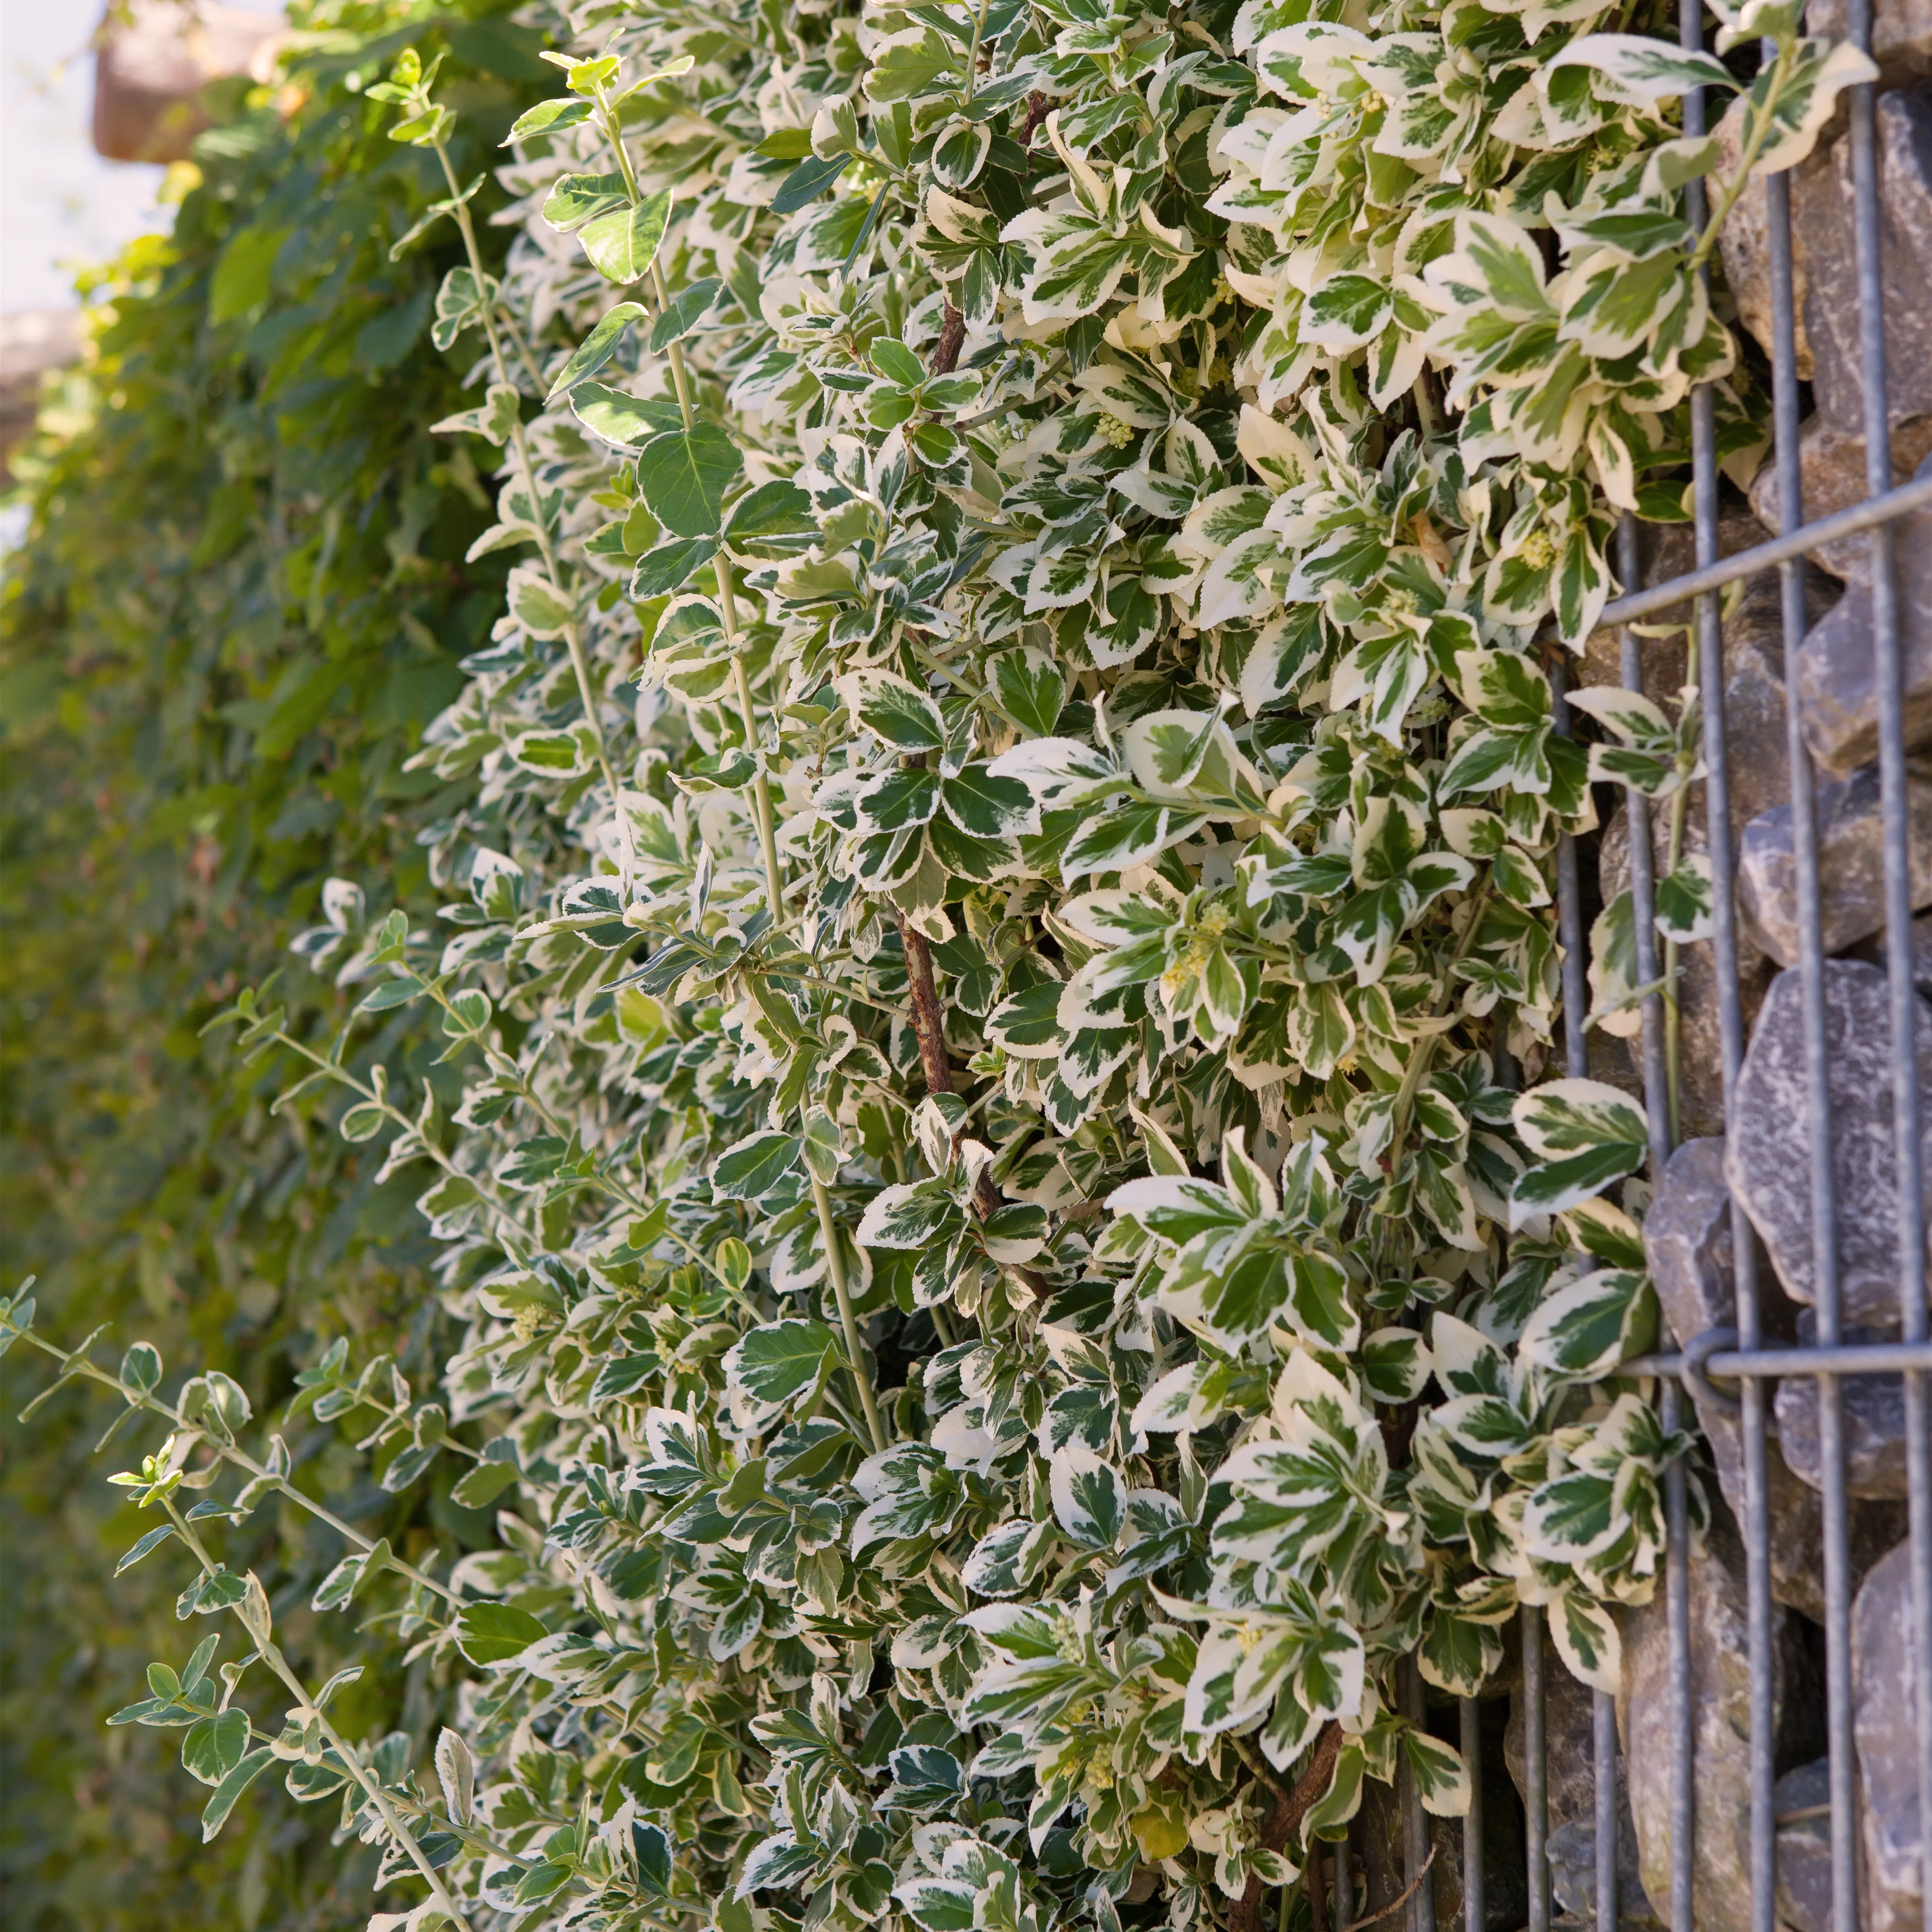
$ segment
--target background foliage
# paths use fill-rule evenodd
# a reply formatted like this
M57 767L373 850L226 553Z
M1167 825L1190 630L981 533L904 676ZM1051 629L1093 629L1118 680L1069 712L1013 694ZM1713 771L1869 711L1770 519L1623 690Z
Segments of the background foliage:
M333 873L380 877L399 900L421 900L426 875L415 831L440 809L437 782L402 766L500 606L502 568L463 558L489 506L472 468L426 432L456 382L428 340L428 311L450 247L386 258L440 180L347 86L408 40L450 48L466 160L499 137L536 74L531 34L476 9L350 4L296 10L323 38L293 64L288 92L230 100L224 125L205 140L171 240L138 243L99 279L94 350L50 400L38 448L19 458L34 520L0 603L0 1264L10 1282L30 1270L70 1333L112 1322L229 1371L267 1404L319 1346L341 1331L421 1352L427 1333L404 1288L425 1246L407 1188L379 1187L356 1150L270 1120L260 1084L239 1079L198 1028L238 985L272 970ZM285 1798L202 1850L193 1796L153 1733L101 1726L177 1628L159 1572L109 1579L133 1515L98 1482L98 1408L65 1393L25 1430L10 1420L38 1385L16 1357L2 1366L8 1592L0 1665L0 1887L9 1924L33 1930L349 1923L366 1886ZM323 1464L316 1480L340 1497L363 1486L352 1467ZM326 1010L337 996L323 981L302 989L304 1006Z

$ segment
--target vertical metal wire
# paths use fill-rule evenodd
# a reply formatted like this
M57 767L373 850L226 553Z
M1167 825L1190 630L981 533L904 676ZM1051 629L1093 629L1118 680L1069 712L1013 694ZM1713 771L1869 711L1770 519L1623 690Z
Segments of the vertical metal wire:
M1521 1610L1525 1705L1526 1846L1529 1876L1528 1932L1548 1932L1550 1904L1546 1856L1547 1813L1543 1630L1541 1611L1526 1606ZM1561 947L1566 1073L1582 1078L1588 1071L1586 944L1582 916L1578 858L1573 837L1561 835L1557 849L1556 898ZM1601 1827L1603 1792L1614 1790L1615 1718L1613 1700L1610 1701L1606 1760L1602 1693L1597 1694L1592 1758L1599 1820L1594 1846L1599 1926L1615 1928L1615 1812L1608 1834ZM1571 735L1565 668L1560 661L1551 667L1553 733L1561 737ZM1602 1902L1606 1895L1611 1901L1610 1918L1603 1918Z
M1544 1646L1541 1608L1525 1604L1520 1611L1524 1726L1526 1842L1528 1900L1527 1932L1550 1932L1550 1889L1547 1858L1548 1820Z
M1714 906L1713 955L1726 1118L1742 1054L1742 1016L1738 975L1722 631L1718 598L1708 594L1696 602L1698 679L1704 720L1707 848L1712 877ZM1692 1932L1695 1870L1694 1759L1689 1662L1688 1537L1676 1535L1671 1505L1678 1504L1688 1528L1681 1467L1666 1474L1666 1592L1672 1751L1670 1885L1672 1932ZM1700 386L1690 395L1695 554L1700 568L1715 560L1718 552L1718 502L1713 396L1708 386ZM1739 1205L1732 1200L1731 1216L1738 1299L1750 1300L1756 1330L1753 1234ZM1702 48L1702 9L1695 0L1679 0L1679 42L1688 51ZM1707 127L1702 90L1693 88L1682 99L1683 127L1686 136L1701 136ZM1752 1667L1771 1664L1768 1597L1762 1626L1751 1625ZM1686 212L1694 230L1708 218L1702 182L1686 186ZM1756 1492L1762 1495L1762 1431L1760 1425ZM1678 1414L1675 1389L1668 1393L1666 1414ZM1850 1932L1854 1919L1838 1919L1840 1932Z
M1335 1845L1333 1925L1336 1932L1344 1932L1354 1918L1352 1863L1355 1832L1352 1822L1344 1838Z
M1886 946L1891 1018L1901 1318L1904 1340L1916 1342L1927 1336L1926 1272L1916 1039L1917 1000L1913 978L1910 929L1912 914L1902 672L1892 527L1882 524L1870 532L1869 561L1882 804ZM1868 494L1882 494L1892 484L1875 114L1876 87L1868 83L1850 91L1850 124ZM1922 1910L1932 1928L1932 1456L1925 1377L1915 1370L1904 1376L1912 1594L1912 1640L1918 1751ZM1847 13L1850 39L1869 54L1873 36L1871 0L1852 0Z
M1805 1061L1812 1247L1817 1280L1830 1279L1836 1301L1837 1229L1823 986L1820 890L1814 773L1797 701L1800 650L1806 627L1805 564L1801 558L1780 567L1780 606L1786 717L1786 740L1799 938L1802 1016ZM1750 1739L1751 1917L1753 1932L1773 1932L1775 1925L1774 1695L1772 1655L1766 1385L1751 1377L1739 1389L1748 1496L1745 1524L1751 1736ZM1780 534L1796 530L1804 520L1790 177L1783 172L1767 178L1767 233L1773 328L1773 404ZM1754 1242L1736 1245L1742 1217L1732 1207L1739 1347L1761 1346ZM1726 1047L1726 1112L1736 1072Z
M1550 1932L1550 1902L1547 1850L1548 1828L1545 1667L1543 1613L1540 1607L1525 1605L1520 1612L1524 1716L1526 1844L1528 1898L1528 1932ZM1587 1074L1587 1042L1584 1022L1588 1005L1586 938L1582 919L1579 860L1574 838L1567 833L1558 836L1556 853L1556 901L1560 949L1566 1073L1574 1078ZM1550 667L1553 734L1566 738L1571 735L1571 718L1567 700L1567 667L1560 658Z
M1682 1460L1672 1462L1665 1472L1666 1556L1665 1582L1671 1707L1672 1713L1670 1802L1672 1834L1670 1921L1672 1932L1691 1932L1694 1924L1694 1868L1690 1856L1678 1852L1679 1842L1691 1846L1694 1832L1694 1742L1689 1718L1693 1704L1689 1633L1689 1514L1686 1473ZM1660 1421L1668 1432L1682 1426L1682 1393L1676 1382L1666 1381L1661 1391Z
M1632 787L1626 790L1625 806L1635 958L1639 985L1654 987L1660 976L1654 921L1654 863L1648 799ZM1641 1067L1645 1094L1653 1180L1659 1180L1670 1153L1664 998L1653 991L1640 1003ZM1617 537L1618 572L1627 590L1640 587L1642 564L1636 519L1627 513L1619 519ZM1620 675L1624 688L1642 694L1644 683L1641 641L1635 631L1626 626L1619 630ZM1572 1070L1574 1074L1587 1071L1586 1063Z
M1464 1932L1485 1932L1485 1875L1483 1847L1484 1823L1482 1754L1480 1704L1473 1696L1459 1699L1460 1747L1471 1781L1470 1805L1462 1822L1464 1853L1462 1878Z
M1594 1832L1595 1861L1594 1904L1596 1932L1618 1932L1617 1849L1618 1832L1616 1769L1617 1742L1615 1696L1600 1690L1593 1697Z
M1408 1932L1436 1932L1432 1879L1423 1876L1430 1850L1430 1831L1414 1776L1405 1760L1402 1766L1399 1786L1405 1865L1405 1884L1415 1887L1407 1907ZM1416 1661L1412 1655L1402 1659L1397 1669L1397 1691L1400 1714L1419 1731L1424 1726L1424 1688Z

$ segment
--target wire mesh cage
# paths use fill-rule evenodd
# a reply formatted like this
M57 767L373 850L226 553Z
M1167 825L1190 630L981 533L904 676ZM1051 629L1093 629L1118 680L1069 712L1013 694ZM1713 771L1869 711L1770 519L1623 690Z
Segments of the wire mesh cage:
M1523 1810L1522 1872L1502 1872L1484 1816L1484 1754L1496 1741L1476 1700L1460 1700L1460 1739L1476 1797L1454 1848L1463 1931L1623 1922L1813 1932L1932 1922L1932 1435L1928 1433L1924 1079L1932 1068L1932 1009L1922 1010L1912 918L1928 893L1914 874L1913 770L1932 658L1932 463L1924 458L1932 379L1915 351L1932 317L1901 310L1913 278L1892 270L1918 242L1894 203L1932 176L1932 106L1917 70L1905 146L1887 120L1888 46L1903 30L1880 21L1880 81L1851 90L1825 155L1850 281L1794 246L1794 176L1769 177L1755 236L1765 285L1740 297L1772 362L1774 444L1753 498L1777 523L1771 540L1726 544L1712 390L1692 391L1694 568L1661 571L1632 518L1618 532L1619 598L1605 609L1625 689L1644 688L1647 619L1690 615L1687 671L1704 708L1704 827L1714 902L1706 992L1724 1134L1677 1143L1675 1076L1653 908L1658 877L1648 800L1632 788L1622 807L1642 1004L1636 1050L1659 1198L1646 1241L1702 1243L1691 1264L1732 1293L1733 1308L1660 1291L1672 1336L1623 1370L1658 1376L1663 1426L1702 1427L1736 1521L1742 1588L1730 1624L1699 1605L1690 1496L1681 1464L1666 1478L1666 1562L1645 1714L1599 1690L1582 1726L1536 1608L1520 1610L1514 1770ZM1726 587L1775 590L1788 803L1768 815L1785 917L1775 932L1740 929L1741 802L1762 796L1763 738L1727 717ZM1439 1854L1414 1792L1400 1794L1401 1894L1365 1919L1348 1856L1334 1858L1328 1906L1336 1929L1373 1922L1437 1932ZM1792 1225L1778 1230L1809 1292L1796 1332L1760 1215L1748 1213L1730 1143L1765 1133L1788 1155ZM1567 839L1557 866L1569 1074L1590 1072L1585 869ZM1591 1816L1567 1848L1552 1844L1550 1700L1563 1694L1572 1756L1580 1736ZM1852 464L1823 507L1806 502L1814 424L1830 430ZM1850 638L1864 683L1856 728L1820 722ZM1851 347L1850 377L1828 396L1805 347L1807 322ZM1640 1871L1633 1870L1627 1766L1639 1725L1648 1805ZM1786 1078L1754 1077L1746 1061L1774 1004ZM1819 636L1820 557L1848 586L1834 636ZM1872 0L1854 0L1828 28L1874 52ZM1854 883L1882 910L1879 931L1848 932L1841 907ZM1685 134L1706 132L1706 104L1695 91L1684 98ZM1801 1464L1805 1528L1779 1496ZM1681 44L1703 46L1701 9L1683 6ZM1701 183L1684 190L1694 227L1708 218ZM1683 1206L1700 1190L1706 1226L1688 1229ZM1791 1766L1794 1736L1815 1755ZM1918 176L1892 180L1904 152ZM1854 808L1862 844L1843 836Z

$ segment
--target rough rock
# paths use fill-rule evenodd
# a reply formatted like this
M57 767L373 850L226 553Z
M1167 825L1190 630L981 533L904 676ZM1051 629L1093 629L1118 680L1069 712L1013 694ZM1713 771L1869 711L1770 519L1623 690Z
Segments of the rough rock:
M1881 90L1922 83L1932 77L1932 0L1877 0L1873 8L1873 55L1880 70L1879 86ZM1805 32L1837 40L1850 38L1846 0L1811 0L1806 12Z
M1878 701L1871 587L1862 577L1850 584L1842 598L1808 632L1798 656L1798 698L1804 738L1814 759L1832 773L1844 776L1877 758ZM1910 513L1895 521L1893 556L1899 617L1905 740L1908 750L1932 740L1932 508ZM1932 476L1932 457L1914 471L1915 480Z
M1678 692L1687 682L1699 681L1694 667L1695 654L1684 630L1670 627L1690 625L1695 613L1688 599L1645 621L1664 633L1640 638L1644 688L1648 695L1673 710ZM1779 592L1774 577L1748 579L1726 631L1726 663L1743 652L1763 657L1774 671L1782 664ZM1688 524L1640 525L1641 562L1637 587L1652 589L1696 568L1694 530ZM1589 634L1580 663L1573 668L1573 682L1584 687L1622 686L1621 644L1617 629L1605 627ZM1718 553L1729 557L1768 541L1774 532L1752 514L1726 505L1719 517ZM1830 597L1821 590L1814 594L1819 616L1829 606Z
M1834 960L1824 962L1830 1131L1837 1201L1840 1306L1846 1322L1886 1324L1898 1316L1892 1042L1885 974L1863 962ZM1767 996L1740 1074L1726 1158L1726 1177L1762 1239L1787 1294L1808 1304L1816 1300L1808 1180L1810 1141L1799 974L1790 969L1778 975ZM1918 1002L1916 1048L1921 1086L1932 1090L1932 1010ZM1932 1110L1928 1110L1920 1150L1921 1164L1932 1172Z
M1876 104L1888 415L1894 423L1932 412L1932 98L1894 91ZM1849 140L1840 136L1826 149L1826 160L1793 196L1793 226L1804 260L1804 322L1811 358L1814 400L1819 412L1850 434L1862 433L1863 412L1851 157Z
M1814 522L1863 502L1868 496L1863 435L1852 433L1815 413L1805 421L1798 435L1803 520ZM1932 414L1900 422L1892 432L1891 452L1894 485L1904 484L1932 452ZM1861 534L1838 540L1811 554L1810 561L1838 578L1850 580L1867 572L1870 540ZM1783 527L1775 455L1766 460L1750 488L1750 503L1760 522L1772 532Z
M1828 1932L1831 1904L1830 1821L1828 1816L1792 1816L1814 1811L1829 1801L1829 1761L1827 1757L1803 1765L1778 1779L1774 1788L1774 1815L1780 1820L1776 1837L1777 1907L1778 1921L1792 1932Z
M1681 1343L1712 1328L1735 1325L1736 1304L1730 1197L1724 1174L1724 1142L1710 1137L1684 1142L1666 1166L1643 1227L1646 1262L1671 1332ZM1821 1502L1816 1492L1793 1474L1774 1442L1767 1446L1766 1474L1772 1533L1769 1543L1772 1594L1777 1600L1822 1622L1823 1546ZM1724 1502L1740 1520L1745 1509L1746 1486L1742 1427L1737 1415L1720 1404L1696 1400L1697 1420L1707 1439ZM1864 1574L1904 1534L1904 1513L1890 1503L1854 1502L1850 1513L1850 1553L1854 1579ZM1758 1284L1762 1335L1768 1344L1790 1343L1798 1336L1801 1311L1783 1294L1772 1272L1760 1265Z
M1870 765L1847 779L1822 781L1816 788L1822 942L1826 954L1838 953L1884 927L1882 790L1877 767ZM1754 818L1744 829L1738 856L1738 894L1743 926L1754 945L1784 967L1796 965L1802 953L1792 808L1787 801ZM1932 904L1932 761L1914 760L1908 793L1912 902L1915 908Z
M1932 914L1923 914L1915 918L1911 925L1912 968L1914 982L1922 995L1932 1000ZM1885 939L1882 932L1867 938L1850 950L1850 956L1886 969Z
M1853 1723L1859 1772L1863 1923L1868 1932L1918 1932L1922 1923L1916 1676L1910 1544L1901 1544L1874 1569L1858 1593L1852 1616Z
M1907 1496L1904 1384L1900 1376L1861 1375L1840 1378L1843 1442L1847 1492L1856 1498L1903 1498ZM1774 1402L1781 1454L1792 1473L1813 1489L1822 1490L1822 1462L1818 1436L1818 1384L1812 1377L1797 1377L1780 1382ZM1846 1343L1895 1342L1899 1331L1896 1324L1889 1326L1847 1326L1840 1330ZM1798 1341L1808 1346L1816 1342L1816 1316L1808 1309L1800 1318Z
M1688 1566L1692 1721L1695 1756L1693 1886L1697 1932L1750 1932L1749 1844L1750 1699L1744 1552L1734 1526L1719 1511L1703 1545L1693 1549ZM1660 1588L1649 1605L1626 1612L1624 1619L1624 1689L1618 1706L1644 1889L1660 1916L1670 1904L1672 1721L1666 1592ZM1778 1609L1772 1618L1776 1752L1786 1761L1807 1754L1823 1706L1810 1654L1792 1615Z
M112 160L166 163L189 159L194 138L210 124L200 96L210 82L244 74L264 82L271 74L274 48L284 24L273 17L201 0L191 8L164 0L133 0L122 18L110 10L98 43L92 138L97 153Z

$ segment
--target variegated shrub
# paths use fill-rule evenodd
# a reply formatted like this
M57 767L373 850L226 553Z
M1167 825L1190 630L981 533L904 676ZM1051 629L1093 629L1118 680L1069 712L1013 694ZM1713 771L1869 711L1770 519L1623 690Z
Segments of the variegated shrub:
M1705 271L1731 182L1678 102L1739 82L1605 2L988 0L898 8L634 0L554 19L560 93L520 122L502 171L520 225L502 280L459 269L437 304L439 343L474 362L475 408L440 426L499 470L499 523L478 547L517 550L508 609L421 761L469 790L432 846L446 931L370 918L349 885L298 950L382 1010L422 1002L469 1084L454 1111L243 999L247 1042L302 1073L299 1100L422 1174L453 1346L436 1390L336 1349L303 1378L316 1414L352 1419L392 1490L459 1456L458 1502L498 1506L498 1548L401 1558L355 1541L320 1600L401 1618L448 1697L433 1772L404 1735L358 1747L301 1687L280 1733L198 1667L158 1684L143 1721L185 1721L218 1811L271 1762L430 1886L410 1925L1100 1928L1158 1892L1168 1923L1246 1925L1378 1781L1408 1776L1430 1811L1461 1811L1468 1776L1398 1676L1466 1696L1492 1678L1518 1606L1540 1604L1570 1670L1614 1685L1617 1605L1647 1598L1660 1562L1662 1472L1690 1450L1617 1366L1655 1336L1640 1238L1646 1123L1617 1088L1544 1076L1562 1025L1552 884L1558 842L1594 827L1593 778L1681 800L1698 772L1695 710L1596 693L1601 745L1565 736L1552 670L1594 624L1616 515L1682 516L1692 383L1714 383L1720 449L1748 466L1762 416ZM1763 56L1743 119L1747 166L1791 166L1866 64L1759 0L1718 41ZM203 1378L137 1483L164 1507L197 1442L282 1484L234 1444L246 1419ZM399 140L442 152L452 112L409 55L384 83ZM1627 1026L1636 986L1627 898L1600 928L1597 1021ZM265 1600L204 1545L199 1608L232 1605L274 1670ZM1708 877L1688 860L1664 882L1664 938L1703 938ZM130 1356L123 1390L152 1404L160 1366ZM466 185L430 212L470 229Z

